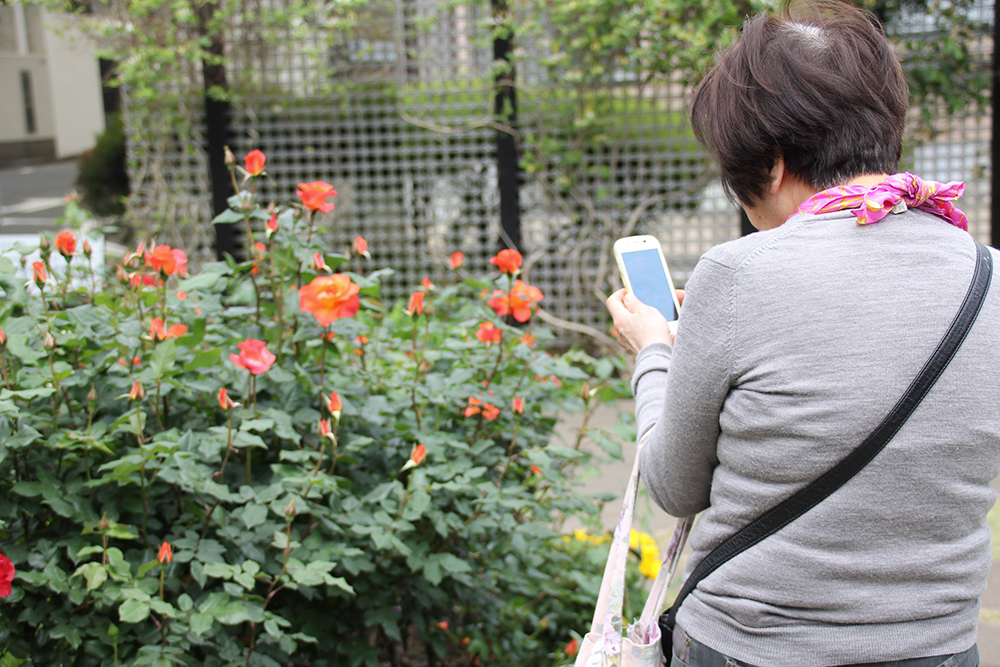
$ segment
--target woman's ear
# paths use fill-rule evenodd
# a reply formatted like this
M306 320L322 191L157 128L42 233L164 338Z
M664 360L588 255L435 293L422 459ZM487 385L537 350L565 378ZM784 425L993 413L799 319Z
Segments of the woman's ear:
M777 193L785 179L787 174L783 157L779 156L776 160L770 172L771 180L768 190L772 195Z

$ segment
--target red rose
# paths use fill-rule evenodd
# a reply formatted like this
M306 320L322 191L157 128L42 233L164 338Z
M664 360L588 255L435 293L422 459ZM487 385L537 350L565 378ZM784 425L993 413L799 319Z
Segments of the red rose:
M255 149L245 156L245 169L248 176L258 176L263 172L266 158L263 152Z
M241 352L239 355L231 354L230 359L237 366L248 370L251 374L256 375L262 374L268 370L276 359L275 355L266 349L266 345L264 341L253 339L248 339L237 345Z
M10 595L11 591L11 584L15 575L15 567L12 562L7 556L0 554L0 597L6 597Z

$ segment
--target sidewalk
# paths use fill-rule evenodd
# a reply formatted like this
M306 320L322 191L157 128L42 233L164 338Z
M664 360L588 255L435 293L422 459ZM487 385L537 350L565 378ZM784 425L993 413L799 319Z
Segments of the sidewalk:
M74 184L77 174L77 166L75 160L64 161L31 166L15 167L0 170L0 234L29 234L55 229L56 220L61 216L66 203L65 196L74 189Z
M987 590L983 596L979 624L978 644L981 656L981 667L1000 667L1000 566L996 563L1000 552L1000 503L990 512L990 522L993 532L993 544L994 564L990 572ZM584 486L583 491L589 494L608 492L616 494L618 498L606 504L601 515L602 524L609 530L614 530L620 510L620 499L627 483L635 453L635 443L623 443L624 462L612 462L601 467L597 473L583 479ZM660 545L665 548L673 531L675 520L657 507L640 491L641 496L636 508L634 524L636 528L652 534ZM609 428L615 424L620 411L630 411L634 408L630 400L614 405L602 406L590 420L589 426L593 428ZM571 441L581 422L581 415L573 415L559 423L559 432L566 440ZM1000 493L1000 478L993 481L993 487Z

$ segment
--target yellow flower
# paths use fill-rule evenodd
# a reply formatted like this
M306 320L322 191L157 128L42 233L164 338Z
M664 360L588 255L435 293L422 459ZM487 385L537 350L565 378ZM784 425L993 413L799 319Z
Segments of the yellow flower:
M575 529L572 534L578 541L590 543L598 546L609 541L610 538L606 535L602 535L598 536L589 534L585 529Z
M640 556L639 570L642 575L654 580L659 572L661 565L661 560L658 545L651 535L632 530L630 534L630 538L629 545L630 549L638 552Z

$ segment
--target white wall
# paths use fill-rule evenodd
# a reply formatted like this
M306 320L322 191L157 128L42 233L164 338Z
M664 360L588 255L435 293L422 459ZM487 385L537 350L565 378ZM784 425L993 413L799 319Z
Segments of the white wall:
M0 97L0 141L22 141L54 138L55 126L53 121L48 66L44 57L33 55L20 56L9 53L0 53L0 91L5 91ZM36 121L36 132L28 135L22 93L21 71L26 70L31 73Z
M57 158L73 156L93 147L97 134L105 128L99 66L87 42L70 26L68 17L47 12L39 6L23 6L27 34L18 40L14 33L15 6L0 4L0 92L0 142L17 142L49 139L54 140ZM25 118L21 79L21 71L31 72L36 123L36 132L29 134Z
M104 128L104 114L99 65L88 43L76 31L71 30L65 16L49 13L45 13L45 48L49 69L50 94L54 124L57 158L77 155L94 146L96 137Z

